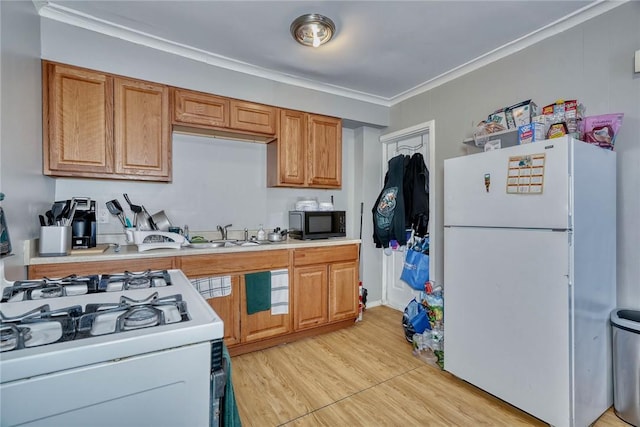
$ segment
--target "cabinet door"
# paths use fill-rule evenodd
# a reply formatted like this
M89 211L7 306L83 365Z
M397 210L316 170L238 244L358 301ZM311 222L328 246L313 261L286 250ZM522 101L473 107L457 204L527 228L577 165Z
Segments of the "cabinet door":
M294 289L293 301L294 311L294 329L299 330L321 325L327 323L328 319L328 294L327 265L317 265L311 266L295 268L293 289Z
M307 150L308 154L307 171L307 183L309 186L326 188L341 188L342 156L342 144L341 137L342 133L341 120L336 118L309 114L308 119L308 129Z
M231 287L232 291L230 295L224 297L212 298L206 300L207 302L224 322L224 341L227 346L231 346L240 342L240 329L239 308L240 302L239 291L240 275L231 275Z
M269 186L305 186L306 140L306 114L302 112L289 110L280 110L280 120L278 140L269 144L267 156L269 174L268 181Z
M272 315L271 310L267 310L248 315L246 308L246 296L244 276L240 278L240 291L241 299L240 312L241 334L241 341L244 343L255 341L280 335L290 332L290 314Z
M173 117L174 123L191 124L216 127L228 127L230 122L229 117L229 100L225 98L203 93L184 90L173 89L173 102L174 112Z
M65 176L74 175L77 171L79 176L113 172L113 80L105 74L68 66L43 62L43 144L44 174Z
M162 85L122 78L114 78L115 94L114 102L115 116L114 126L115 136L115 173L134 176L140 179L159 180L170 181L171 176L170 165L171 156L168 87Z
M356 262L345 262L343 263L334 263L329 266L329 321L335 321L344 320L350 318L355 318L358 314L359 303L358 286L358 267Z
M230 127L234 129L274 135L276 131L277 109L274 107L258 104L236 100L230 100L230 107L231 111L230 120Z

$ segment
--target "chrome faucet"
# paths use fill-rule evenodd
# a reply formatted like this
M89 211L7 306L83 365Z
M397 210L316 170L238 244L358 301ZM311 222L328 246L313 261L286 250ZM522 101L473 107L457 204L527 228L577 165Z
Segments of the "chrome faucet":
M219 225L217 225L217 230L220 231L222 240L227 240L227 228L232 226L232 224L228 224L223 227Z

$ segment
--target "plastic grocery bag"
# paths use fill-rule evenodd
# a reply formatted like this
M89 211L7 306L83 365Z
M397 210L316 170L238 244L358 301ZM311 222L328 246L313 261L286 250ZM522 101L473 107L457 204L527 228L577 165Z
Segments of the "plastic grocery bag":
M430 325L428 317L428 314L423 305L414 298L405 308L402 319L402 323L405 333L405 337L408 342L412 342L414 333L423 333L426 329L430 329Z
M429 281L429 259L428 248L426 253L422 251L421 246L414 246L406 252L406 257L400 279L409 285L412 289L424 291L425 289L425 283Z

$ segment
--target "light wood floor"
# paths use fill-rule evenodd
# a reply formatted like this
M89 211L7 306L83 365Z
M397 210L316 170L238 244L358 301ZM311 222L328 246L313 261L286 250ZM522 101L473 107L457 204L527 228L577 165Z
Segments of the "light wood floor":
M388 307L375 307L365 311L363 321L346 329L265 350L234 357L232 361L232 375L239 411L243 426L337 426L465 426L478 425L503 426L545 426L542 422L469 384L413 356L410 344L405 341L401 324L401 313ZM595 423L595 427L627 426L610 409Z

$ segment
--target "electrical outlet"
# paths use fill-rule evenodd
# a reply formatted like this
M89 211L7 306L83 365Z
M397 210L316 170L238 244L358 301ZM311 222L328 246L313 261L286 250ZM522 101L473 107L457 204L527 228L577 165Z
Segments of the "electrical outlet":
M106 224L110 222L110 212L106 209L99 208L98 211L98 223L101 224Z

